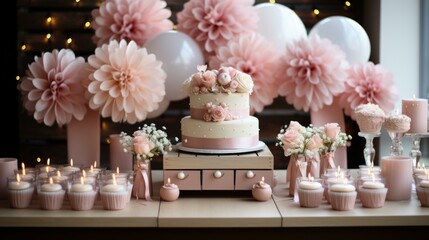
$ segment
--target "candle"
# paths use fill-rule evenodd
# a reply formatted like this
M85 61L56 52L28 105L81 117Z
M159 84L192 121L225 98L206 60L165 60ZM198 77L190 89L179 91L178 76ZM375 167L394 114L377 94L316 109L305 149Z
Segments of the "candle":
M264 181L264 176L263 176L260 181L252 186L252 194L253 198L259 201L266 201L270 199L272 194L272 191L271 186Z
M341 183L335 183L337 184L333 184L330 189L332 190L330 191L337 192L352 192L356 190L356 189L353 185L349 184Z
M372 181L365 181L362 185L363 188L370 189L380 189L385 187L385 186L382 182Z
M61 174L62 173L58 170L56 175L52 177L54 181L55 180L56 182L65 181L63 180L68 180L68 177Z
M53 179L51 176L49 179L49 183L46 183L41 186L41 191L44 192L55 192L60 191L62 190L62 186L60 184L54 183L53 184Z
M116 192L125 191L125 189L124 185L118 185L116 181L116 177L115 174L112 174L112 183L110 183L102 187L102 191L105 192Z
M88 184L85 183L84 177L81 177L80 179L80 183L76 183L72 185L70 191L73 192L88 192L93 190L93 189L92 185Z
M303 180L299 182L299 187L300 189L309 190L316 190L322 188L322 186L320 182L318 182L314 181L314 177L312 177L310 176L308 180Z
M16 174L16 181L13 181L9 182L8 187L11 190L20 190L27 189L31 187L31 184L29 182L21 181L20 175L18 174Z
M403 99L402 102L402 113L407 116L411 118L410 128L408 132L409 133L427 133L427 125L428 117L427 113L428 109L428 99L418 98L413 97L412 99Z
M70 159L70 165L62 168L62 171L66 173L66 174L73 173L81 170L80 169L80 168L73 166L73 159Z
M175 201L179 196L180 192L178 186L175 184L170 182L172 181L168 177L166 185L165 183L160 190L160 194L161 198L165 201Z
M385 185L388 189L386 200L390 201L407 200L411 198L412 191L413 175L413 161L411 157L405 156L385 156L381 158L381 167L383 175L385 179Z
M25 165L25 163L21 163L21 172L20 176L21 180L27 181L32 180L34 180L34 175L33 173L29 173L26 168Z

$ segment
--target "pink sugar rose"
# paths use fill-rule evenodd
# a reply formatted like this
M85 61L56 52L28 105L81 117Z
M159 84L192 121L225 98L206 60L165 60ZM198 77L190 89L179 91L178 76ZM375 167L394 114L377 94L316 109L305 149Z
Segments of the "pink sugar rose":
M326 123L324 127L324 131L328 138L334 141L336 140L341 130L341 129L338 123Z
M309 140L307 144L307 149L311 151L318 151L322 146L323 148L323 141L319 135L318 134L314 134Z
M138 135L134 137L133 142L134 147L134 151L138 154L146 155L150 153L151 149L151 143L145 136L141 135Z
M222 106L218 106L213 110L212 115L213 121L218 122L224 121L226 117L226 115L227 115L225 110Z
M235 81L231 81L230 84L230 88L235 89L238 87L238 82L234 80Z
M203 73L203 77L201 82L203 86L208 87L206 88L211 88L215 85L217 78L216 74L214 72L210 71L207 71Z
M192 77L192 86L201 86L202 84L203 78L203 74L200 72L193 74Z
M285 150L285 154L287 149L296 148L301 148L303 145L304 138L297 130L293 129L288 129L283 135L281 140L284 145L283 146Z

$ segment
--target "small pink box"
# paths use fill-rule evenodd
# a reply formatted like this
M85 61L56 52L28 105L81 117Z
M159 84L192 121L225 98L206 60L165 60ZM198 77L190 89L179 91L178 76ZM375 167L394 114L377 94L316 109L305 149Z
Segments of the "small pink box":
M233 190L234 188L234 170L203 170L203 179L202 190Z
M179 189L184 190L201 190L201 174L199 170L165 170L164 173L164 183L167 183L169 177L171 181L178 185Z

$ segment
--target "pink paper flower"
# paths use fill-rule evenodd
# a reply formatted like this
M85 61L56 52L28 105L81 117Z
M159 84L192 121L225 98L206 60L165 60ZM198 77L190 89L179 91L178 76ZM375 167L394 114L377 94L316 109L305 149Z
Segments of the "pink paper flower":
M75 57L74 51L67 49L63 49L59 50L55 49L51 52L42 53L41 57L36 56L34 62L30 64L22 81L17 87L21 92L25 109L34 116L35 120L48 126L52 126L56 122L60 127L70 122L73 117L81 121L85 115L87 110L86 105L87 101L84 96L85 90L83 85L83 81L88 78L87 65L83 57Z
M398 96L398 92L393 80L393 75L384 69L382 65L378 64L376 65L372 62L367 62L362 64L355 64L349 68L344 92L339 97L341 103L345 110L345 113L354 119L353 111L358 105L369 103L377 104L385 112L389 112L393 110Z
M222 66L228 67L232 67L251 76L253 80L253 91L250 97L250 113L261 112L265 106L272 104L274 98L278 96L275 76L279 68L279 63L280 55L268 41L260 35L254 33L252 34L242 35L233 39L225 46L219 47L216 55L211 58L209 64L211 68L218 68Z
M134 40L139 46L143 46L148 39L163 31L172 30L173 24L169 19L171 12L166 6L167 5L165 1L157 0L148 1L134 0L107 0L102 2L99 8L92 11L93 20L91 25L95 31L93 39L97 46L107 43L111 40L115 40L119 41L123 39L129 41Z
M293 104L297 110L312 111L317 111L323 108L323 106L332 104L334 97L343 92L346 76L347 63L345 53L336 45L332 43L327 39L321 39L318 35L313 35L308 38L299 40L286 46L286 52L281 61L281 65L280 80L278 88L279 95L284 96L289 104Z
M256 31L259 17L256 10L253 6L255 0L236 0L232 1L218 0L190 0L184 4L183 10L177 13L177 29L187 34L195 40L199 45L207 60L221 46L225 46L230 39L243 34Z
M146 118L148 112L152 112L158 108L165 95L165 86L166 74L161 67L162 62L156 60L155 55L149 54L145 48L139 48L134 41L127 43L124 39L119 42L112 40L109 44L105 44L95 50L95 54L89 56L88 61L91 72L89 76L90 84L89 82L88 90L91 95L89 105L91 109L99 109L102 117L111 117L113 122L127 122L131 124L142 121Z

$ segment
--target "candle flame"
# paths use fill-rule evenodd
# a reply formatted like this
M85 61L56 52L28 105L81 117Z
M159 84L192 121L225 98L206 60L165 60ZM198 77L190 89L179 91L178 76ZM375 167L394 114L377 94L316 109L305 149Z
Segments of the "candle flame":
M116 168L116 173L119 174L119 167Z
M86 177L86 171L84 170L82 170L82 173L83 177Z
M57 174L58 175L56 176L61 177L61 173L58 169Z
M90 172L94 172L94 168L92 164L90 167Z
M49 167L50 163L50 158L48 158L47 160L47 164Z
M46 173L50 172L49 171L49 166L46 166L45 169Z
M73 166L73 159L70 159L70 166Z
M53 180L52 177L49 177L49 184L53 184Z
M114 174L112 174L112 177L113 185L117 185L116 179L116 175Z
M93 163L95 169L97 166L97 161L94 161L94 165Z
M17 172L16 177L16 181L19 183L21 179L19 174Z
M26 175L25 164L24 162L21 163L22 169L22 175Z
M264 178L265 180L264 176L262 176L261 181L264 182Z
M81 184L84 184L84 177L81 177L80 180Z
M170 180L171 181L169 177L167 180L168 184L170 184Z

